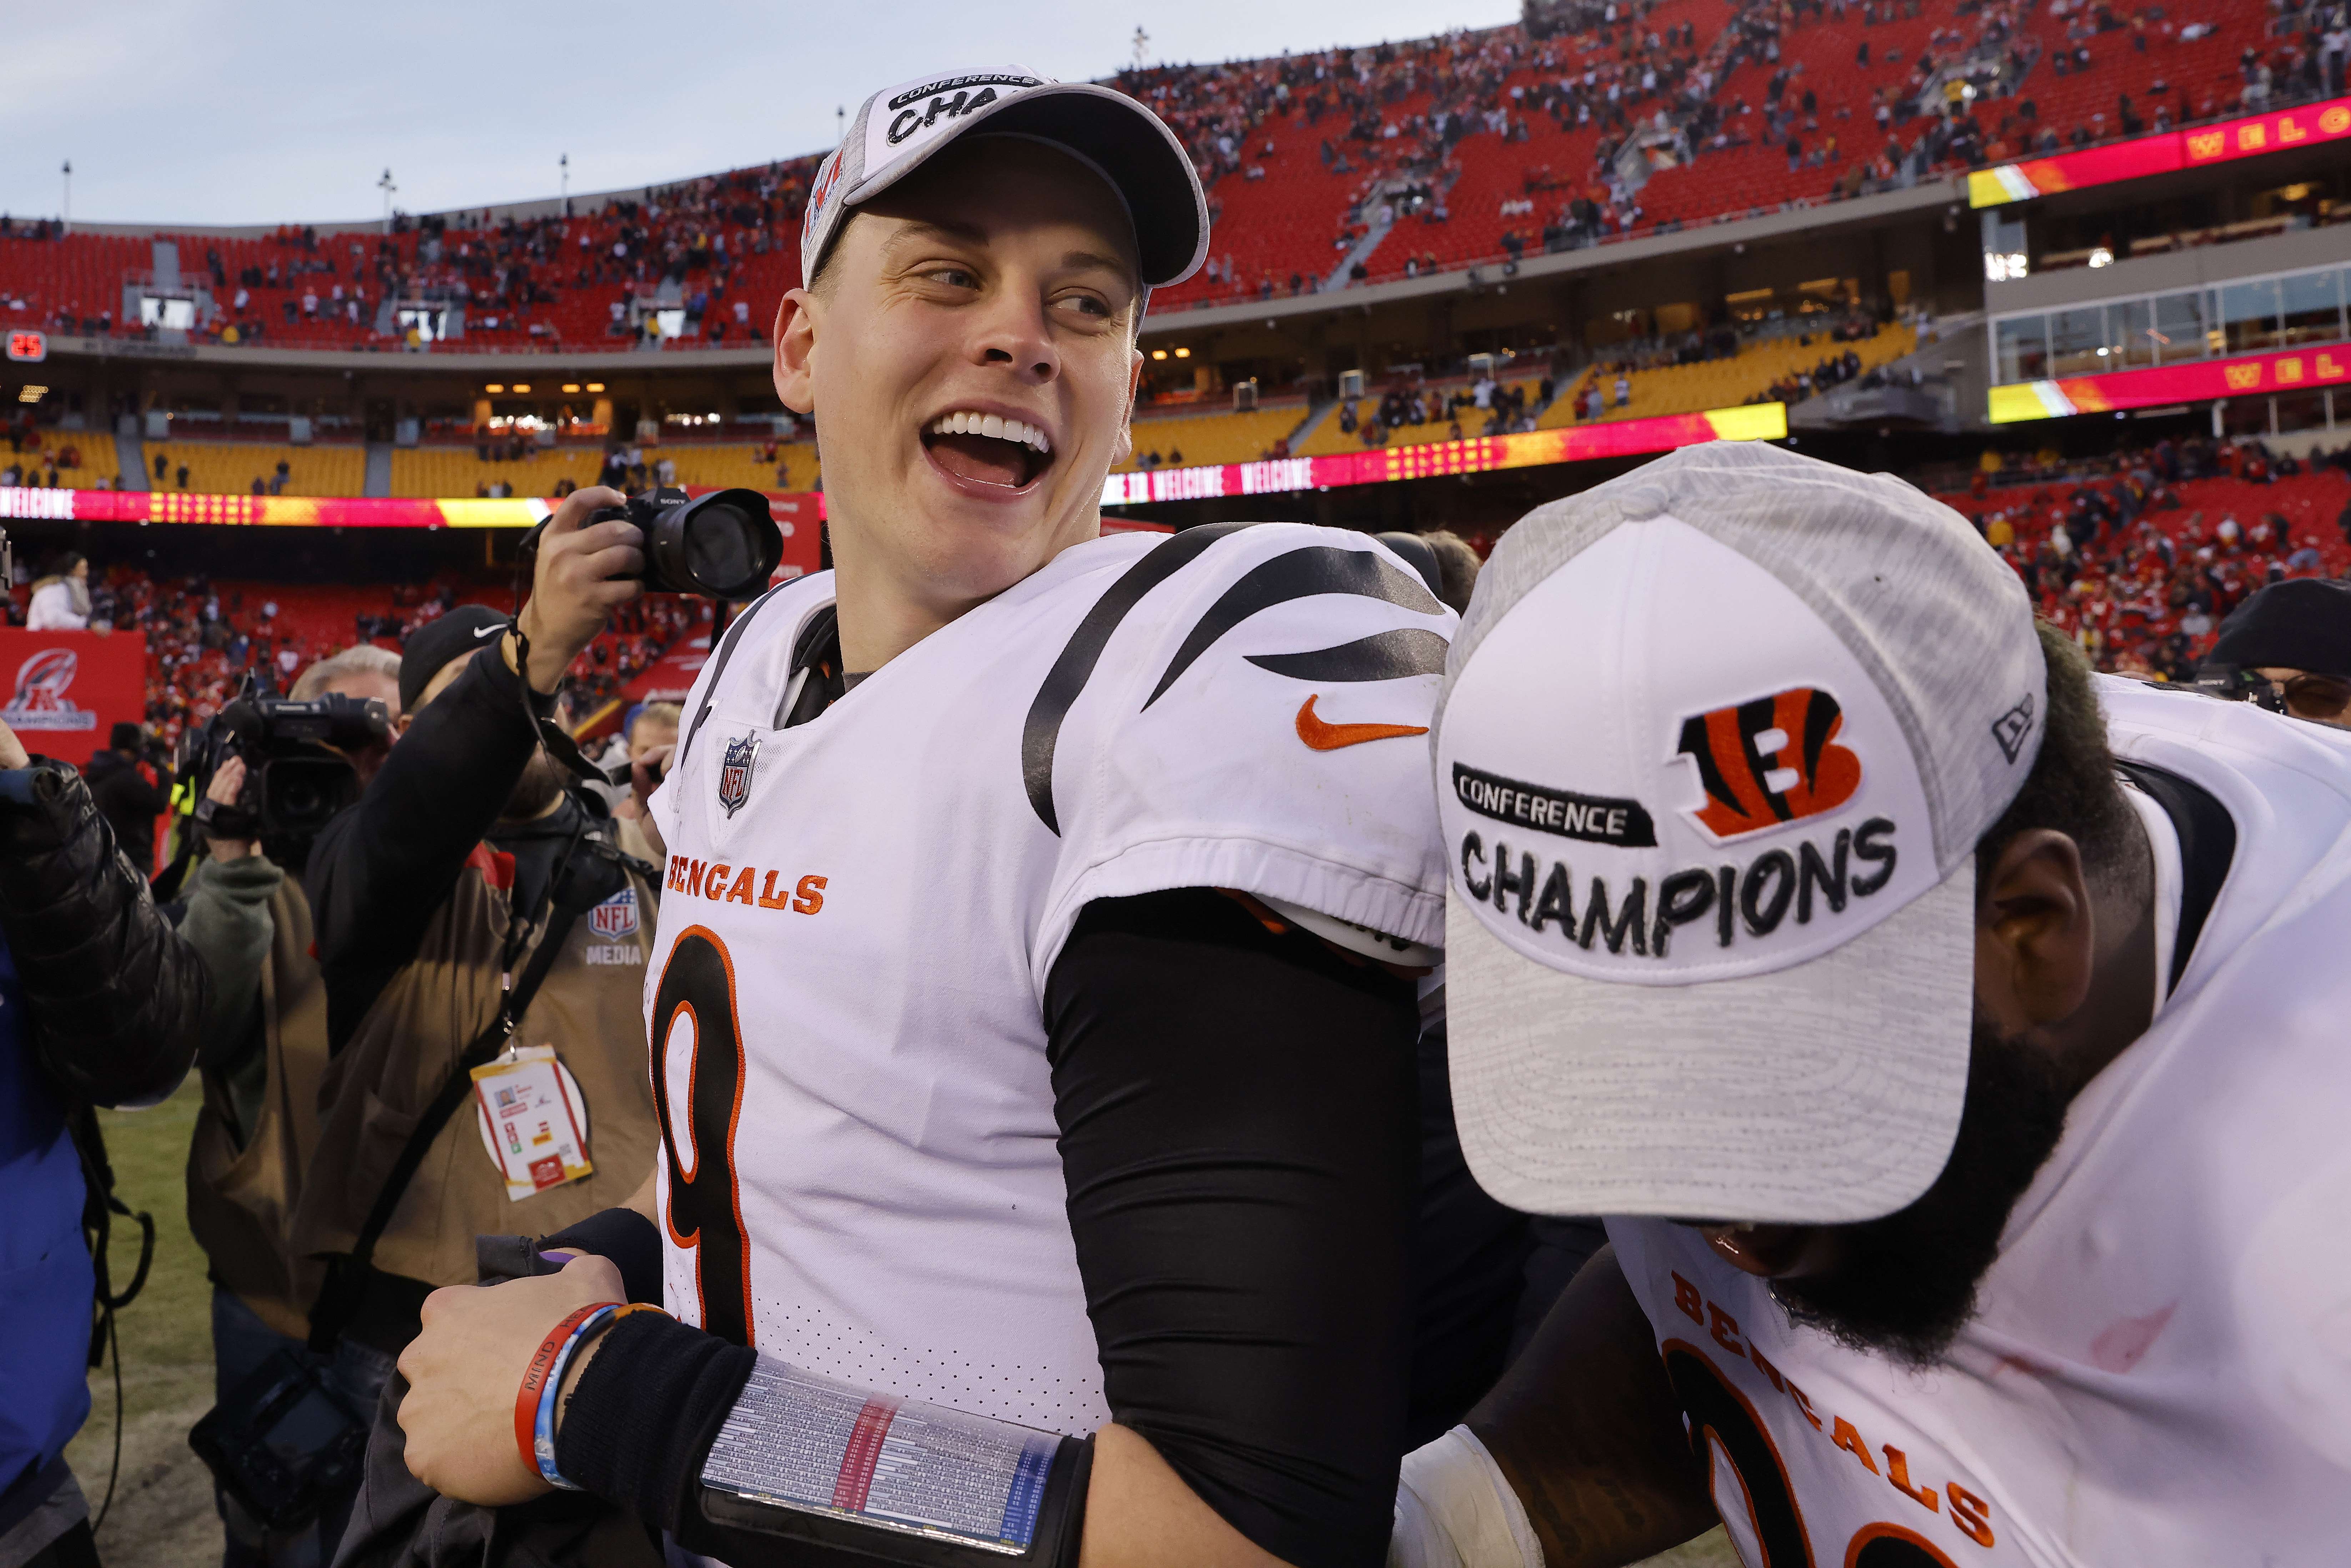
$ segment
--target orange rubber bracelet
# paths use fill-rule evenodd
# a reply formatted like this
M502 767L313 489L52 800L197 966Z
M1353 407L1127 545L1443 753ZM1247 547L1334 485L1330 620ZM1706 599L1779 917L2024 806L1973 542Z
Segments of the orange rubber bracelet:
M543 1385L562 1348L575 1329L595 1312L622 1303L600 1301L581 1307L555 1325L539 1343L528 1366L517 1393L515 1409L515 1425L518 1452L526 1469L535 1476L540 1473L536 1452L535 1435L537 1412Z

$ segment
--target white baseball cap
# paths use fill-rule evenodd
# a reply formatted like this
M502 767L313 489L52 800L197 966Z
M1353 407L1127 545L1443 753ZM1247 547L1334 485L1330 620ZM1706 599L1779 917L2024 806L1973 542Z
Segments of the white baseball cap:
M1924 1193L1948 1160L1965 1097L1972 1009L1975 846L2025 781L2041 742L2046 674L2024 586L1962 517L1896 478L1858 474L1759 442L1695 445L1529 515L1500 540L1452 644L1433 747L1448 858L1447 1005L1453 1096L1463 1150L1479 1182L1500 1201L1531 1211L1787 1222L1846 1223L1892 1213Z
M1149 109L1123 92L1089 83L1063 83L1016 66L952 71L918 78L869 96L851 121L843 142L821 163L809 199L801 239L802 277L812 279L826 249L852 209L907 176L951 142L972 134L1015 136L1049 143L1098 172L1123 201L1134 226L1144 284L1150 288L1177 283L1198 268L1207 250L1209 222L1205 194L1189 155L1171 130Z

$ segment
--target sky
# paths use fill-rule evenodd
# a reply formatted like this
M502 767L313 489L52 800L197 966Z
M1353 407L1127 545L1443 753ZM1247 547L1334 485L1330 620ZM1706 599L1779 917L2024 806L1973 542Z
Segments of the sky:
M944 68L1018 65L1065 80L1102 77L1131 62L1139 25L1154 62L1249 57L1494 25L1516 18L1517 0L1192 0L1181 5L1034 0L1025 7L934 0L759 4L680 0L652 5L575 0L551 7L484 0L415 0L369 7L268 0L148 0L133 5L24 6L9 25L12 88L0 97L0 212L57 216L64 196L60 164L73 162L71 216L85 222L232 225L359 220L381 214L381 175L391 170L402 210L427 212L557 194L559 156L569 154L572 193L626 188L827 149L838 140L836 111L877 89Z

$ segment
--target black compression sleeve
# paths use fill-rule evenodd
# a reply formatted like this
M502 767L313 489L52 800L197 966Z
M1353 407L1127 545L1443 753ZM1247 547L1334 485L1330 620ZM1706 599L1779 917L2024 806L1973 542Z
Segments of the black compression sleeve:
M1234 901L1212 891L1184 890L1089 904L1051 971L1045 1008L1070 1218L1113 1419L1144 1436L1200 1498L1256 1544L1300 1568L1356 1568L1384 1561L1402 1448L1410 1348L1409 1267L1416 1165L1416 1014L1411 985L1294 932L1276 936Z
M620 1270L628 1301L659 1305L662 1300L662 1245L659 1232L653 1221L632 1208L615 1207L598 1212L539 1240L539 1249L572 1249L606 1259Z
M630 1510L639 1520L677 1534L690 1508L709 1448L752 1372L757 1354L659 1313L639 1312L622 1317L606 1333L602 1345L580 1375L563 1408L557 1437L557 1469L580 1488Z

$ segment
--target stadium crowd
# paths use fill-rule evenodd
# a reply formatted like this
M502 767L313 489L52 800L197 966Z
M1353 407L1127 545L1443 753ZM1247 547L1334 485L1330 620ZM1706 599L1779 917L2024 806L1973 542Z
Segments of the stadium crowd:
M262 693L287 693L303 669L356 642L395 650L460 600L506 587L451 581L391 585L373 595L336 590L316 603L317 591L294 583L216 582L204 575L162 580L118 565L70 584L62 561L19 584L5 607L7 624L132 632L144 635L149 654L144 737L170 753L232 701L249 674ZM567 671L567 699L585 719L660 659L704 613L702 607L669 594L636 600L615 613L611 626L580 653ZM51 583L80 590L64 618L46 622L34 607L33 597Z
M2073 634L2097 669L2175 682L2191 680L2229 613L2262 587L2290 579L2351 576L2351 446L2314 453L2307 459L2273 454L2262 442L2191 438L2118 449L2110 455L2068 461L2050 453L2006 457L1989 452L1967 490L1938 497L1970 517L2028 585L2041 615Z
M1594 243L1803 202L1837 200L1962 169L2340 94L2351 35L2343 6L2268 0L2265 16L2212 21L2101 1L1740 0L1721 17L1675 0L1549 0L1517 24L1406 41L1234 62L1134 68L1111 81L1160 113L1186 141L1219 216L1228 199L1270 179L1288 191L1301 178L1338 195L1330 238L1241 256L1221 249L1167 303L1300 292ZM426 349L435 340L430 308L462 307L464 339L477 347L549 348L662 335L656 308L684 312L674 340L712 344L758 340L777 294L799 280L792 239L818 160L805 156L679 183L574 215L397 214L390 235L329 235L292 225L260 242L183 237L183 268L209 281L213 309L192 331L203 340ZM64 332L152 334L92 282L89 290L19 254L24 283L0 297L12 319ZM0 246L80 245L57 220L0 218ZM1788 181L1761 181L1739 152L1784 157ZM1456 240L1431 233L1469 216L1458 194L1494 207ZM424 318L395 319L398 305L427 308Z

